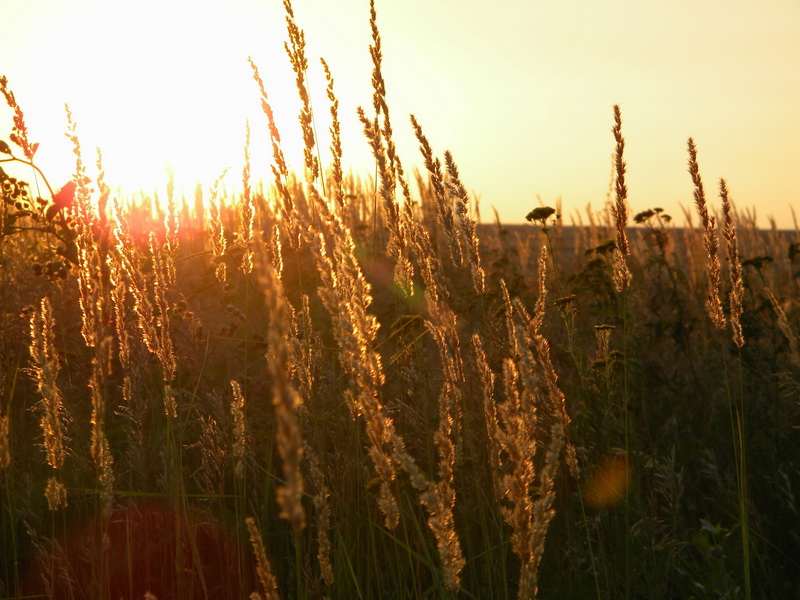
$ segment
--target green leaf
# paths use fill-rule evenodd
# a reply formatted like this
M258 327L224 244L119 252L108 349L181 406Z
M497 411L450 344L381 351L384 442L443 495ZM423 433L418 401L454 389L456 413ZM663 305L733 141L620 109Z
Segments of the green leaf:
M692 544L699 549L705 551L710 551L712 546L709 540L706 535L698 531L693 534L692 539Z

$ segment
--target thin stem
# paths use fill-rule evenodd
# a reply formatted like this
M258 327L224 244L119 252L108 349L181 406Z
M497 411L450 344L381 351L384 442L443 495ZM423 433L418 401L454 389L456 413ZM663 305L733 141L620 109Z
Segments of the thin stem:
M627 298L629 290L625 289L620 292L623 327L623 402L624 435L626 469L630 469L631 454L630 431L629 400L628 353L628 335L629 331ZM630 509L629 496L626 494L625 507L625 582L626 598L629 597L631 568L630 563Z
M16 157L11 154L11 158L7 159L0 159L0 163L13 162L18 162L28 166L35 170L42 178L44 182L47 187L51 197L55 195L47 179L41 169L32 162L27 160Z
M748 494L745 435L744 400L744 384L743 379L741 349L738 349L738 360L739 372L738 376L739 400L735 398L730 389L730 376L723 346L721 351L725 376L725 384L728 400L737 484L737 489L743 560L745 595L746 600L751 600L751 584L749 527Z

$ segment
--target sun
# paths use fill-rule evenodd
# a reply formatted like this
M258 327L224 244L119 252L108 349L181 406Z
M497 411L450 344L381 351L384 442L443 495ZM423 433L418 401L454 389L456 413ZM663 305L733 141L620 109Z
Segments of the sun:
M73 176L75 161L72 144L63 134L67 129L64 103L69 105L91 178L96 159L95 147L101 148L106 181L114 188L145 191L162 190L173 173L177 189L191 196L196 185L211 185L226 168L234 188L242 170L246 122L252 131L250 150L253 178L271 180L269 136L248 59L251 55L264 77L282 139L283 150L293 169L302 169L302 140L297 119L299 108L294 77L283 47L286 26L280 12L268 15L246 0L178 2L149 0L128 4L81 0L55 22L41 24L41 41L32 47L24 62L25 79L17 98L28 119L32 140L41 144L36 160L56 190ZM326 148L329 113L322 72L317 61L308 68L320 146Z

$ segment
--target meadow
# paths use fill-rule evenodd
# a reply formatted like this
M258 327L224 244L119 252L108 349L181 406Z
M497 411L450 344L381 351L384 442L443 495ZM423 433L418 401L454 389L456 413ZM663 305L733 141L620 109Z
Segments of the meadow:
M260 97L266 123L247 135L268 135L273 149L272 182L252 181L248 147L243 151L242 194L198 187L194 198L179 197L170 184L162 195L115 193L105 180L101 154L86 153L71 114L67 124L76 159L74 181L54 191L36 164L20 98L0 79L12 126L0 144L0 598L286 598L583 598L714 599L800 597L800 531L796 494L800 487L800 231L758 230L752 213L734 207L725 181L704 184L696 141L687 140L687 176L695 190L680 224L658 207L628 215L624 128L619 106L609 111L609 147L615 162L606 206L563 215L561 206L521 206L517 226L484 220L450 153L436 157L420 123L411 118L426 170L408 172L396 150L381 63L381 38L372 4L373 100L359 116L375 158L376 178L345 176L334 79L327 67L329 107L310 106L304 36L286 0L288 52L302 105L297 132L277 132L265 82L253 62L253 93ZM285 135L301 135L305 147L303 173L290 173L280 142ZM328 116L332 147L318 148L311 116ZM30 181L9 175L11 165L34 167Z

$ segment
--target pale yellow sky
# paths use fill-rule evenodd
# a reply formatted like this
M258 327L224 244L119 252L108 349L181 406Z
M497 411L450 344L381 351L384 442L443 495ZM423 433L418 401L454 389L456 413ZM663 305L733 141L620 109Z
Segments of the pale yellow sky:
M692 187L686 168L686 139L694 136L708 196L716 203L717 178L726 177L736 206L756 208L761 226L771 214L781 227L792 227L789 205L800 206L800 1L778 0L768 2L687 0L662 1L376 0L385 58L384 71L399 150L407 166L420 161L407 115L415 113L437 154L451 149L468 188L480 195L484 219L495 205L504 221L520 223L539 195L547 205L562 197L565 217L603 204L609 181L613 103L622 107L631 212L661 205L682 223L679 205L692 206ZM268 87L293 166L301 169L294 83L282 46L286 37L281 0L1 0L4 26L0 44L0 65L26 114L33 141L42 143L37 158L57 186L70 176L63 103L71 105L85 149L103 148L109 181L124 187L164 185L166 160L174 167L179 182L212 181L227 166L234 180L241 171L245 118L250 117L254 139L254 170L269 179L268 136L246 60L252 54ZM346 163L358 174L370 174L371 159L354 111L358 105L370 106L369 0L293 0L298 23L306 32L318 131L329 127L319 55L331 65L341 103ZM11 114L2 106L0 136L7 138Z

